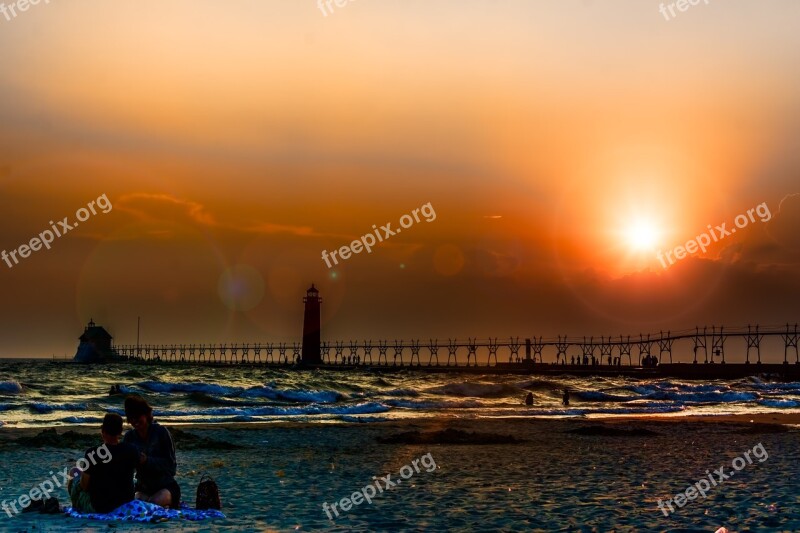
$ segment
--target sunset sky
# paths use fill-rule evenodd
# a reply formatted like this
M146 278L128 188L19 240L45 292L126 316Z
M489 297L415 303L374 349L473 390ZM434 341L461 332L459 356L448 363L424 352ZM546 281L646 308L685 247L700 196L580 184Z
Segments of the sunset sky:
M652 0L355 0L324 15L315 0L145 1L51 0L0 22L0 250L12 251L105 193L112 206L11 268L0 261L0 357L72 355L88 318L108 328L118 344L135 343L137 315L142 317L142 343L298 341L302 332L302 296L313 281L322 291L323 339L486 337L625 334L708 325L781 324L800 320L800 9L797 0L714 0L691 7L668 22ZM333 250L430 202L437 217L328 269L321 252ZM707 249L663 268L655 252L666 252L765 202L772 217L755 221Z

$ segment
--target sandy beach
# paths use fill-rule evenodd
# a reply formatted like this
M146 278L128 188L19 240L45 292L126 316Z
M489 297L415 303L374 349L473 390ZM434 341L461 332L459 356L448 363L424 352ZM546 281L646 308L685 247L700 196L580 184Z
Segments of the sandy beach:
M800 413L740 413L742 414L719 415L710 416L698 415L679 416L659 415L650 415L622 416L606 421L610 423L624 423L635 421L682 422L693 422L731 424L777 424L790 426L795 425L800 425Z
M174 430L179 462L179 480L190 503L201 473L208 472L219 482L226 519L207 523L172 522L158 526L183 531L236 529L240 531L335 530L388 531L511 530L558 531L714 531L723 525L731 531L796 530L800 525L792 486L800 464L797 430L783 424L795 424L796 418L771 415L750 422L737 419L637 419L608 421L515 419L475 420L432 419L371 424L250 424L182 426ZM48 476L48 472L71 464L94 439L95 429L82 427L42 435L39 429L3 429L0 433L0 452L5 466L0 497L12 500ZM769 456L746 466L734 476L666 517L658 508L658 499L667 500L723 465L730 471L731 461L760 443ZM11 518L0 516L0 528L21 531L107 531L110 524L31 514ZM329 519L322 507L346 499L389 473L394 484L375 497ZM401 475L428 453L436 468L419 468L404 480ZM155 526L114 523L116 530L150 530ZM57 494L62 504L69 502L65 492Z
M198 1L0 0L0 468L0 532L329 532L800 533L800 75L800 1L484 0L455 1L285 0Z

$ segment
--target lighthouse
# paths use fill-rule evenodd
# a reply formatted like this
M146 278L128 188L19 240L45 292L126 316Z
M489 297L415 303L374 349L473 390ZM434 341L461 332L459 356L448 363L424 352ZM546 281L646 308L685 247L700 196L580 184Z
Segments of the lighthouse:
M321 364L320 337L320 308L321 300L319 296L319 292L312 282L312 286L307 291L307 296L303 299L305 306L303 332L302 355L302 364Z
M112 336L101 326L97 326L91 318L90 321L86 327L84 332L79 338L80 343L73 361L84 363L92 363L107 362L118 358L118 355L112 346Z

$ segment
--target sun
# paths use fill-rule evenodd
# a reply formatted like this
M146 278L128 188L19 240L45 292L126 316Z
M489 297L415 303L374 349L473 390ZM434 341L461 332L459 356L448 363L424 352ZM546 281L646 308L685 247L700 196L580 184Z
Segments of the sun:
M648 220L640 219L632 222L628 227L626 233L626 239L629 247L637 251L642 251L651 250L655 248L660 237L660 233L654 224Z

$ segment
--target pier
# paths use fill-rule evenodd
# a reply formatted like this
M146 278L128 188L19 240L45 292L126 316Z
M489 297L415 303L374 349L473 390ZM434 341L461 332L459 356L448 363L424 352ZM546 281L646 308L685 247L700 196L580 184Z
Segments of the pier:
M798 324L784 326L731 328L713 326L681 331L633 336L599 337L580 337L558 336L554 338L533 337L445 339L380 340L320 341L319 360L304 364L303 343L257 343L145 345L118 345L113 348L123 361L156 364L253 365L280 368L316 368L338 370L361 368L383 370L411 369L432 372L451 372L528 374L625 375L647 377L669 376L691 379L737 378L755 374L773 374L788 378L800 378L800 353L798 349ZM762 340L771 337L779 338L783 344L783 363L762 363ZM673 353L680 342L692 350L693 360L689 363L673 363ZM730 361L725 352L737 341L745 354L745 361Z
M661 377L669 376L690 379L732 379L757 374L769 374L785 379L800 379L800 353L798 349L798 324L763 327L759 325L734 328L707 326L687 330L623 336L573 337L560 335L555 338L535 337L440 339L322 341L321 336L321 299L317 288L312 284L303 300L305 310L302 342L145 345L138 344L138 325L136 345L116 345L111 349L116 361L151 364L249 365L279 368L345 370L360 368L379 371L416 370L428 372L463 372L481 374L556 374ZM784 348L782 365L762 363L762 341L770 338L781 339ZM692 363L674 363L673 358L676 343L690 346L693 354ZM730 361L726 351L735 340L745 351L744 361ZM105 342L111 342L112 337L106 333Z

